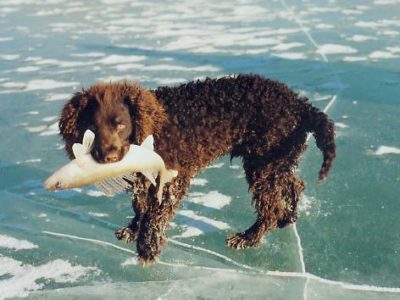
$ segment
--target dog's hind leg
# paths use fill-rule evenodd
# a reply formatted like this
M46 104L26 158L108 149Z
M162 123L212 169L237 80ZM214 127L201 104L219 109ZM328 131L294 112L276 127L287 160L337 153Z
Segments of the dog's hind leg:
M259 245L265 233L274 228L278 227L278 222L285 218L286 204L282 198L283 187L282 186L282 174L277 174L270 166L265 168L255 169L250 168L245 164L244 166L246 174L250 182L249 191L253 192L253 203L256 209L257 215L256 222L244 232L238 233L228 238L226 242L229 247L236 249L240 249L257 246Z
M244 168L249 186L249 191L253 193L253 201L257 214L257 219L255 223L245 231L234 235L228 238L226 242L228 246L235 249L239 249L251 247L259 245L265 233L270 230L278 227L281 228L296 221L297 217L297 205L304 187L303 181L296 178L294 173L297 162L300 155L306 148L305 141L305 134L300 134L291 140L292 147L280 147L262 156L250 155L244 155Z
M278 220L277 225L280 228L286 227L288 225L295 223L297 220L297 204L301 197L301 194L304 189L304 184L303 180L299 179L293 174L284 174L282 180L283 178L282 187L283 187L281 195L285 210L284 216Z

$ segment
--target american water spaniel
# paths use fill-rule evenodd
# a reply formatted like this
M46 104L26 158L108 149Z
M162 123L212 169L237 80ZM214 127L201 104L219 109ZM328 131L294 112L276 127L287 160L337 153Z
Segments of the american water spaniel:
M257 213L256 222L246 230L231 236L226 240L228 246L235 249L242 249L259 245L265 233L272 229L285 227L297 220L297 204L304 189L304 182L296 176L295 172L300 156L306 148L307 133L313 133L318 147L323 155L323 161L319 174L320 181L327 176L335 156L334 125L327 115L311 105L306 98L301 97L284 84L258 75L240 75L212 79L198 80L172 87L161 87L151 90L130 82L114 83L99 83L74 94L62 110L59 127L69 157L73 158L72 143L81 142L85 131L89 128L96 133L95 144L91 154L101 164L120 160L125 154L130 144L140 144L149 135L153 135L155 150L164 160L167 167L178 171L178 176L163 188L163 201L159 204L156 198L156 188L140 173L135 174L131 183L132 204L135 215L128 225L116 231L116 237L127 242L137 242L138 261L144 265L153 263L158 259L167 240L165 231L189 188L191 178L221 156L228 154L232 157L241 157L245 174Z

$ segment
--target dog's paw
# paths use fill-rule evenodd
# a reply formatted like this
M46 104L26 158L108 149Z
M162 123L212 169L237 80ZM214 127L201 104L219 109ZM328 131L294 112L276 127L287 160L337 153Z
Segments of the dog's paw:
M161 245L158 244L146 245L141 244L140 246L138 243L138 256L137 260L143 267L149 266L157 262L159 259L161 252Z
M140 236L137 242L138 262L143 266L148 266L156 263L159 259L162 249L166 246L167 239L165 235L155 231L151 231L146 235L140 235Z
M130 227L123 227L119 229L115 232L115 234L116 238L123 241L127 243L132 243L136 240L137 236L137 233L133 231Z
M139 255L137 258L138 263L142 266L145 267L151 266L152 265L156 263L159 259L159 255L155 255L152 254L148 255Z
M243 249L257 246L261 243L261 239L257 239L244 233L238 233L226 239L226 243L230 248L240 250L238 249Z

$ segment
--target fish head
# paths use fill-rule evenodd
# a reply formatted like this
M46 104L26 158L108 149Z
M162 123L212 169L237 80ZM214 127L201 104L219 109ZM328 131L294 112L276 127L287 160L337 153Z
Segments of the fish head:
M61 180L53 179L55 178L49 177L44 183L44 189L52 191L61 190L63 185Z
M48 178L44 183L44 188L47 190L53 191L66 189L67 188L61 177L56 174L54 174Z
M79 175L79 168L80 168L77 164L77 160L75 160L55 171L43 184L46 190L54 191L68 189L70 188L73 181L78 179Z

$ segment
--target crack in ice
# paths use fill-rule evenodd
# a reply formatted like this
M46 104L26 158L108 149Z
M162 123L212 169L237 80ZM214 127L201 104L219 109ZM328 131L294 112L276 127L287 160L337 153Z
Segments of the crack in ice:
M292 17L299 26L302 31L317 50L316 52L321 56L324 62L328 65L332 72L339 87L339 89L335 95L331 99L328 103L323 110L324 113L327 113L336 101L338 96L343 89L343 85L340 80L338 75L335 71L330 65L330 62L328 58L325 54L325 51L321 51L321 46L317 43L309 32L305 27L301 19L297 18L293 11L287 4L285 0L280 0L282 5ZM292 226L296 240L301 268L301 274L307 274L306 269L304 258L304 252L301 240L296 224ZM307 290L310 278L309 276L306 276L306 281L303 290L303 299L307 300ZM308 134L306 142L308 142L312 134Z
M250 275L262 274L274 277L297 278L303 278L307 280L314 280L320 283L324 283L330 285L342 287L344 289L371 292L376 292L400 294L400 288L390 287L385 287L366 285L360 285L339 281L329 280L307 272L292 272L270 271L266 271L243 264L239 263L232 259L219 253L210 250L176 241L169 239L169 241L177 245L194 250L200 251L212 255L243 269L239 270L230 268L222 268L210 267L195 265L187 265L180 263L171 263L162 261L158 261L158 264L178 268L189 268L212 271L219 271L233 273L238 273ZM42 231L42 233L63 238L67 238L76 240L80 240L97 244L109 246L127 253L138 255L135 251L122 247L116 245L112 243L96 239L88 238L62 233L47 231Z

